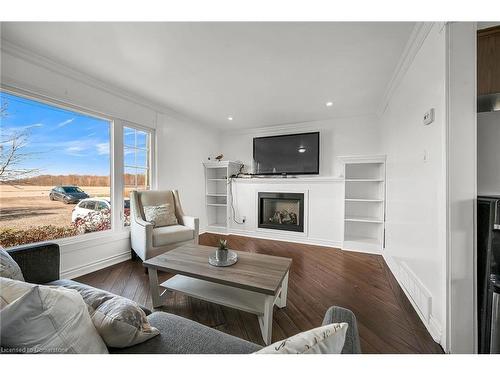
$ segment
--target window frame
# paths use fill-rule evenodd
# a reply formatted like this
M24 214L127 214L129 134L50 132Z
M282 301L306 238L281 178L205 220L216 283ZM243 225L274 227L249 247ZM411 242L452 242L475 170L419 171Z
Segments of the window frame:
M124 127L130 127L150 133L150 169L151 189L156 188L156 138L155 129L150 127L139 124L97 111L67 102L52 98L22 89L0 84L0 91L51 106L83 115L92 117L109 122L110 138L109 136L110 148L110 188L111 222L111 229L107 230L76 235L76 236L53 239L54 240L43 241L56 243L61 246L76 244L93 240L114 237L117 239L129 237L130 227L124 225L124 198L123 194L124 186L123 176L124 170L124 155L123 132ZM116 202L122 202L119 206L119 210L113 208Z
M146 127L138 124L127 121L122 121L121 128L122 133L121 138L122 143L121 148L121 155L123 159L122 164L121 176L122 180L122 200L124 201L125 197L124 193L126 186L124 179L125 171L126 168L137 168L145 170L149 170L149 190L152 190L156 188L156 140L155 129ZM147 156L149 159L149 168L143 168L136 166L130 166L125 164L125 148L132 148L141 150L145 149L125 145L124 140L124 132L125 128L129 128L149 134L149 145L147 145L146 150L148 151ZM125 230L130 230L130 225L126 226L125 224L124 207L124 202L121 207L122 213L121 212L122 225Z

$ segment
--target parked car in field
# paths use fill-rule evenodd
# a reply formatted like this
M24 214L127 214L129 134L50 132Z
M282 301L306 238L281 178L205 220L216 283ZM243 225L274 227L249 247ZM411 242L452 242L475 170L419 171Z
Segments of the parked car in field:
M76 186L57 186L50 190L49 199L53 201L58 200L63 202L67 204L80 202L79 201L90 196L80 188Z
M87 198L80 201L74 208L72 212L72 223L76 225L81 233L110 229L111 209L111 201L109 197L96 197L94 198ZM129 198L125 198L124 203L124 211L125 221L127 224L130 214L130 202Z

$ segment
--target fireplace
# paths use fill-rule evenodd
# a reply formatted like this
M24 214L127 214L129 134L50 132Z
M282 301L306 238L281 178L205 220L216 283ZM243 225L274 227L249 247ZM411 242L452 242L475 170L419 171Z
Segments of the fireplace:
M258 192L258 227L261 228L282 230L300 232L304 232L304 193L285 193L263 192Z

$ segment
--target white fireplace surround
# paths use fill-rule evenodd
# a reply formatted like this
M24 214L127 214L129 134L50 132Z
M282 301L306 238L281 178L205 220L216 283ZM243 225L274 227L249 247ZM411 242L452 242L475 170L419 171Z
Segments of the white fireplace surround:
M236 222L231 218L228 222L227 230L222 232L232 234L310 244L341 248L343 239L344 212L343 201L344 186L342 178L302 177L304 178L267 178L233 179L232 194ZM258 192L287 193L304 193L304 232L295 232L258 227Z

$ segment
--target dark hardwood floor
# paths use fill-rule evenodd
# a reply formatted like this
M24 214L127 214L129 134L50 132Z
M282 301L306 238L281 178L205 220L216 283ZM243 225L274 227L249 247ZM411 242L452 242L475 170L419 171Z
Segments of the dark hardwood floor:
M281 310L275 307L273 323L273 341L277 341L320 325L328 307L336 305L351 309L357 317L363 353L443 353L441 347L433 341L381 256L350 252L324 247L235 236L227 236L229 248L293 258L289 281L287 307ZM173 294L161 310L194 320L211 327L256 343L263 345L258 322L255 315L201 301L178 294ZM139 303L151 307L148 279L139 260L130 260L81 277L76 280L135 300ZM200 244L215 246L221 235L204 234L200 236ZM172 276L166 273L160 273L159 277L161 282Z

